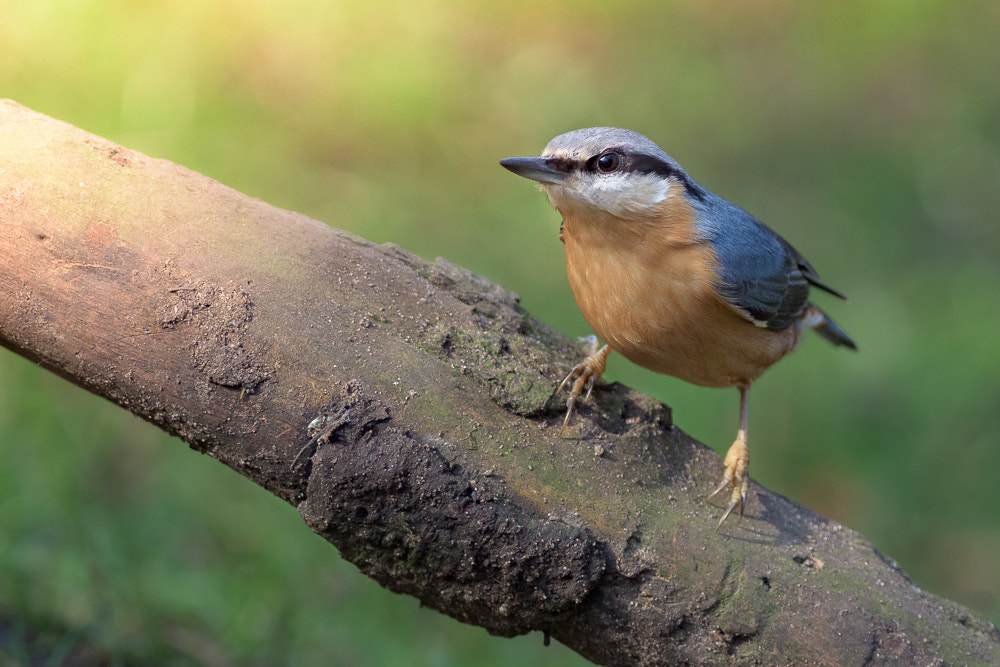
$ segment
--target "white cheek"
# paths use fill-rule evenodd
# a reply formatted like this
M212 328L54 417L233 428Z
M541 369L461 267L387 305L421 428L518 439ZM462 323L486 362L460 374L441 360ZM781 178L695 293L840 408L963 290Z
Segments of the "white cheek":
M553 207L564 213L579 209L596 209L619 217L640 214L651 208L656 206L672 195L673 181L650 174L618 174L583 180L572 180L556 184L541 183L541 188L547 195Z
M638 175L634 174L618 174L598 179L579 194L593 206L618 216L642 212L663 202L670 194L671 182L667 179L651 174Z

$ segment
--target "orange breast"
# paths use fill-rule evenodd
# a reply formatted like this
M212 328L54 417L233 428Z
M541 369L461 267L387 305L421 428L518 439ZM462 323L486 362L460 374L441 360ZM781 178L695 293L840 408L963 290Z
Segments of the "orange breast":
M615 350L641 366L696 384L709 387L748 386L765 370L794 348L800 330L794 326L778 333L757 327L741 316L714 291L717 260L709 242L695 239L692 210L679 196L673 196L648 221L626 221L607 214L600 217L574 215L572 211L563 211L568 279L582 313L596 333Z

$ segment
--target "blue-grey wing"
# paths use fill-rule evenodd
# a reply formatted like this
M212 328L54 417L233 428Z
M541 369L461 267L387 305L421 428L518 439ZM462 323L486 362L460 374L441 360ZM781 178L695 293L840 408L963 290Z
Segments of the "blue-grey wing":
M700 232L713 244L719 264L719 282L717 290L727 303L756 325L773 330L783 330L801 316L808 303L810 285L814 285L842 297L840 293L822 283L813 268L795 248L744 210L719 197L710 202L699 202L702 206L695 205L696 212L703 213L705 204L711 204L711 215L697 215Z

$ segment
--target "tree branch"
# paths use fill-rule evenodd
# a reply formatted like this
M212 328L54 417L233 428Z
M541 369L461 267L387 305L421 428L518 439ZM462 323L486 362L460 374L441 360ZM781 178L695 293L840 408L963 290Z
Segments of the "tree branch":
M0 343L172 433L296 506L306 523L379 584L504 637L541 629L590 659L605 665L768 663L1000 663L1000 641L994 628L960 606L919 591L898 567L857 534L755 485L744 522L714 530L720 508L704 501L720 470L719 457L672 426L668 407L616 384L600 387L574 421L570 438L557 436L562 406L551 399L553 387L577 353L571 343L520 309L517 296L441 259L430 264L393 245L379 246L251 198L171 163L149 158L8 102L1 102L0 118Z

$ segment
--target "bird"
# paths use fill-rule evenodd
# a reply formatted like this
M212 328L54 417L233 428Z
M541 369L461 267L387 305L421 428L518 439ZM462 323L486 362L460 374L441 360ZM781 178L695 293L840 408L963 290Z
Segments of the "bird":
M822 281L810 263L787 241L748 212L697 183L678 162L647 137L629 129L594 127L563 133L550 141L540 156L506 158L499 163L514 174L536 181L562 219L559 236L565 247L568 281L582 314L604 346L591 345L583 362L575 366L556 390L571 388L562 429L568 424L579 395L586 388L585 400L605 370L608 355L614 350L640 366L704 387L736 387L741 395L738 435L724 458L722 481L708 499L729 489L729 502L716 527L717 531L736 510L742 521L749 490L748 393L752 384L771 366L796 348L801 333L810 328L835 346L858 349L851 337L809 299L813 287L847 301L847 296Z

